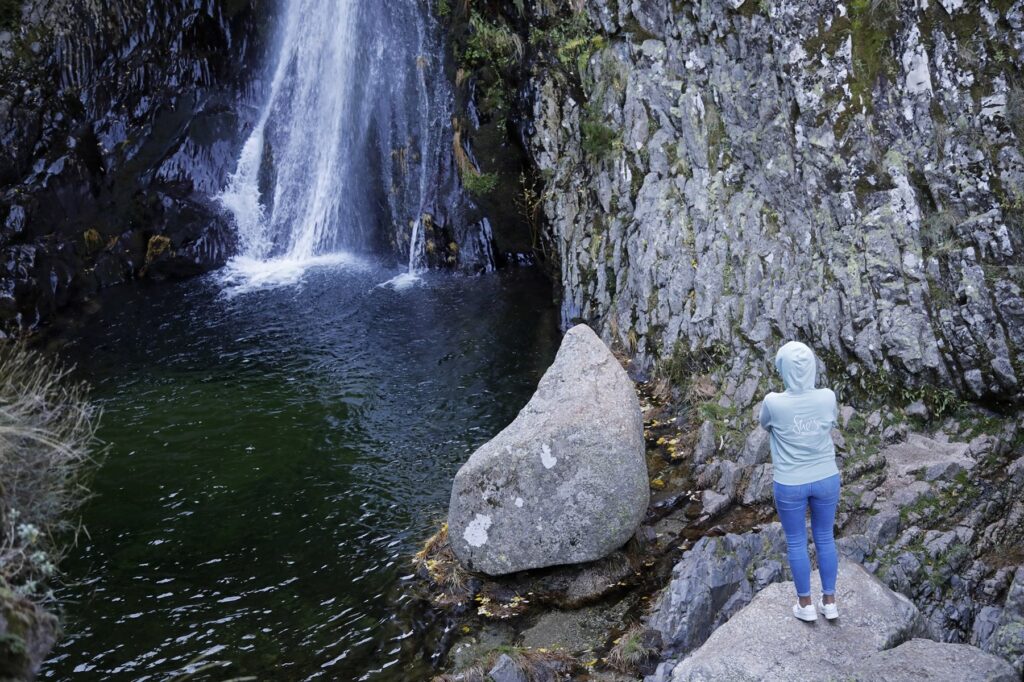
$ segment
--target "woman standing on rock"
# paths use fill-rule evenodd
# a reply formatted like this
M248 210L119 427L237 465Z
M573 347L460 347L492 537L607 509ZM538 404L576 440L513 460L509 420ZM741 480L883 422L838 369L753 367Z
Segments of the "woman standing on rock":
M799 602L793 606L794 616L805 621L817 621L817 614L810 595L810 563L807 546L806 513L810 507L812 533L817 555L823 594L816 607L829 621L838 617L835 595L838 559L833 533L836 510L839 498L840 480L831 433L838 416L836 397L831 389L815 389L816 359L810 348L799 342L788 342L779 349L774 363L785 384L785 392L772 392L765 396L760 412L760 424L769 432L773 471L773 488L775 503L787 539L788 557Z

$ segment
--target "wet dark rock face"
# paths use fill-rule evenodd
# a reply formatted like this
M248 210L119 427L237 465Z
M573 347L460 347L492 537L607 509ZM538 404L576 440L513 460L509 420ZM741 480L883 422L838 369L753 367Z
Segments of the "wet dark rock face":
M0 334L34 329L61 307L103 287L140 277L159 278L196 274L221 264L230 250L234 238L222 210L211 200L232 170L261 86L260 71L271 24L270 0L161 0L156 2L98 3L83 0L26 3L20 24L0 33Z

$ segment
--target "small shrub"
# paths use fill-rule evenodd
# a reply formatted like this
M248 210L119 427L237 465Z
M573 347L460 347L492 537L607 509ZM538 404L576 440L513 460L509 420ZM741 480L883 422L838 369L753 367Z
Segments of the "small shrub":
M478 196L485 196L489 194L496 188L498 181L498 176L494 173L481 173L471 169L469 172L464 173L462 177L463 185L471 194Z
M38 599L49 596L44 590L45 581L55 575L57 563L72 543L77 525L72 515L87 497L86 479L93 469L93 455L97 445L95 433L100 411L87 401L84 387L67 381L68 370L19 344L7 342L0 345L0 585L10 586L23 595Z
M571 674L579 671L577 662L565 652L558 650L536 649L508 646L498 646L485 654L475 663L456 672L435 677L433 682L490 682L491 678L488 673L502 655L510 657L521 672L529 680L569 679Z
M621 135L616 131L603 123L596 114L590 113L581 121L581 141L584 152L593 157L601 159L608 157L617 149L621 147Z

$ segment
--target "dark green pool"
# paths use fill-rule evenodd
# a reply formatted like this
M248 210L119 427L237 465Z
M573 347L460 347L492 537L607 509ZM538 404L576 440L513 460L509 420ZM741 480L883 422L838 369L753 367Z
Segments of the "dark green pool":
M549 284L534 269L512 270L476 277L431 273L417 286L399 291L374 286L395 274L374 265L364 268L331 268L309 271L301 284L228 296L215 276L179 284L126 287L110 291L83 327L70 332L61 354L76 363L105 410L101 435L112 447L83 518L91 535L62 566L74 583L60 593L67 610L67 635L42 671L50 679L166 679L215 664L189 679L221 679L249 675L264 679L418 679L429 676L432 655L446 624L410 594L411 554L446 511L451 478L470 453L514 418L554 355L559 337Z

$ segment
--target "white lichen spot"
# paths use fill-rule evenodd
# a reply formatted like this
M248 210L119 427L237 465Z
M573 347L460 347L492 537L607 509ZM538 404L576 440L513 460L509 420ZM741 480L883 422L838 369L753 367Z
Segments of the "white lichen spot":
M520 497L516 497L514 503L517 508L522 508L524 504L524 500Z
M557 458L553 456L549 447L547 444L543 444L541 452L541 462L546 469L551 469L557 462Z
M485 544L488 539L488 530L492 523L490 516L480 514L476 514L475 518L468 524L464 532L464 538L469 545L473 547L479 547Z
M907 47L902 56L902 62L906 76L905 82L907 90L912 94L932 93L932 84L928 64L928 58L925 48L920 42L920 32L916 25L911 28L906 41Z

